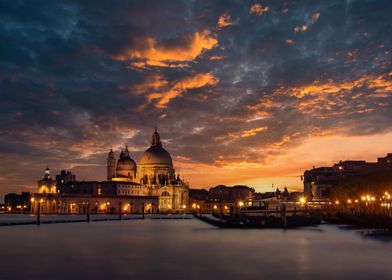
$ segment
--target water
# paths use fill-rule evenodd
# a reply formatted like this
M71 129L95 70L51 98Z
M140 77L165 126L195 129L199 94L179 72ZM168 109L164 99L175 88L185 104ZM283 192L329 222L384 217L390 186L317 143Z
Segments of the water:
M116 221L87 223L35 225L0 227L0 279L156 279L327 279L392 279L392 266L390 262L392 254L392 240L388 237L382 239L365 238L359 230L343 230L334 226L324 225L295 230L221 230L197 220L145 220Z

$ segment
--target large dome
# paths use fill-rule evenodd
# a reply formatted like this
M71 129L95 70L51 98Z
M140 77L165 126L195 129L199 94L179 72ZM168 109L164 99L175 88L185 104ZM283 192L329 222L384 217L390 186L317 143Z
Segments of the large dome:
M172 159L170 155L165 149L160 146L151 146L151 147L147 149L141 157L139 163L141 165L166 165L173 166Z
M170 155L162 146L159 133L157 132L157 128L155 128L155 131L152 136L151 146L144 153L141 157L139 163L141 165L164 165L172 167L173 166L172 159Z

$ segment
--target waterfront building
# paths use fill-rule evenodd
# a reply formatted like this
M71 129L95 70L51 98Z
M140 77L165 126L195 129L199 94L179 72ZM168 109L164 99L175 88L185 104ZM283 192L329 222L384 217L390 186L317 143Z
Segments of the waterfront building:
M231 186L218 185L218 186L210 188L209 191L203 189L201 190L194 189L190 190L190 194L189 198L190 202L190 208L195 212L213 212L228 213L232 210L237 208L246 201L253 200L255 192L253 188L241 185Z
M10 212L24 212L29 210L30 208L30 193L28 192L22 192L21 194L11 193L6 194L4 197L4 202L5 210L6 210Z
M76 176L69 171L63 170L62 169L59 175L58 173L55 177L55 179L58 185L59 183L62 184L62 183L75 182L76 180Z
M240 201L246 201L250 200L254 197L255 191L254 189L246 186L240 185L232 186L232 187L221 185L217 186L209 189L209 199L214 202L220 202L237 203Z
M388 153L386 157L382 157L378 158L377 162L367 162L363 160L354 160L340 161L332 166L330 167L322 167L316 168L314 167L310 170L306 170L303 177L304 187L304 194L313 197L313 199L320 200L329 199L331 188L337 185L344 180L360 175L368 174L374 172L381 171L392 170L392 153Z
M89 210L96 213L125 211L119 205L128 205L127 212L139 211L143 208L145 212L185 212L189 202L189 186L175 171L171 156L163 147L158 132L156 128L152 136L151 145L140 158L138 167L132 158L127 146L120 153L119 158L116 162L115 154L112 149L108 152L106 181L77 181L75 176L70 172L63 171L53 180L50 175L50 171L48 167L42 179L38 181L38 192L33 195L32 211L36 212L39 206L42 211L49 213L84 213L90 206Z

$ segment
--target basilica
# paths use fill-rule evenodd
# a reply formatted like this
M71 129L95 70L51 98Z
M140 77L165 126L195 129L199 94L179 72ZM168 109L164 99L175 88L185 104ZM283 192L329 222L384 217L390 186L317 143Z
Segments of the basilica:
M151 140L151 145L140 157L138 166L132 158L127 146L120 153L117 161L114 151L110 150L107 157L107 172L105 181L77 181L75 175L64 170L53 179L50 174L49 167L45 171L44 176L38 182L38 192L32 195L31 212L54 213L84 213L88 212L95 213L140 213L185 212L189 202L189 186L175 171L171 155L164 149L156 127Z
M127 146L121 151L117 162L113 151L108 152L107 165L107 180L118 182L130 182L137 183L146 187L149 196L159 196L159 209L165 211L172 209L177 209L184 208L188 201L189 186L180 178L178 173L176 177L172 159L169 153L163 147L156 127L151 140L151 146L141 155L138 166L131 157Z

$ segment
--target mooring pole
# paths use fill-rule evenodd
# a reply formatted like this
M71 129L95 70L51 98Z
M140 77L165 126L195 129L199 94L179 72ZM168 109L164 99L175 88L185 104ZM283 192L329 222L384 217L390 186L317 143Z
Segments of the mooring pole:
M91 222L90 221L90 206L88 202L87 204L87 223Z
M122 218L122 202L119 202L119 219L121 222Z
M37 225L40 225L40 216L41 204L42 203L38 202L37 217Z
M144 209L145 211L144 204L145 203L142 203L142 219L145 219L145 214L144 211L145 213Z
M286 210L286 205L284 204L282 204L281 207L281 215L283 226L286 230L287 226Z

